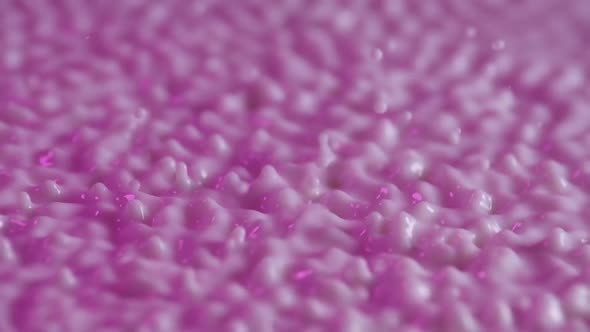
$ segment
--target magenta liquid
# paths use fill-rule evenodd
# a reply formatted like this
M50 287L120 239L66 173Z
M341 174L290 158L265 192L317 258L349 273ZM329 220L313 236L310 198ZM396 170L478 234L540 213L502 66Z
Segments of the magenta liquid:
M0 332L390 332L451 332L590 331L590 2L586 0L162 0L0 0Z

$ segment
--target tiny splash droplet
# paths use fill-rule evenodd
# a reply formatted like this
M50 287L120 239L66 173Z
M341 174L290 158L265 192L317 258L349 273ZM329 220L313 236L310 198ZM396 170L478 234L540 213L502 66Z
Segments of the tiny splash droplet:
M295 277L296 280L301 280L306 278L312 275L313 273L313 271L309 269L304 269L306 270L302 270L296 273L294 277Z
M49 167L53 166L53 159L54 155L53 151L50 150L46 152L39 157L39 164L44 167Z
M412 194L412 198L417 202L419 202L423 200L423 196L420 193L416 192Z
M253 239L257 238L258 237L258 233L261 227L260 225L256 225L258 226L254 227L248 235L248 238Z
M384 197L384 196L388 194L388 189L385 187L381 187L379 192L377 196L376 195L376 199L380 199Z

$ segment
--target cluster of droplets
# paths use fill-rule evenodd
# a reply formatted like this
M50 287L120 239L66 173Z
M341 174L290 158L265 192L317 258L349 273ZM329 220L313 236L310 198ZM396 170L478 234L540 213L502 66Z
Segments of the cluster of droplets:
M590 253L589 204L590 89L586 86L590 63L582 56L590 28L583 14L590 10L585 1L478 1L261 1L58 1L0 1L0 309L0 331L343 331L588 331L590 315Z

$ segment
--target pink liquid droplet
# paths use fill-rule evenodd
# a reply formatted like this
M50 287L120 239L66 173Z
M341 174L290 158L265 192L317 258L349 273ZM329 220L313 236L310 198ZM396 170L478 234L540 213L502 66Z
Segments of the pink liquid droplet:
M296 280L301 280L306 278L312 275L313 273L313 271L309 269L304 269L306 270L302 270L296 273L294 277L295 277Z
M39 157L39 164L44 167L49 167L53 166L53 160L54 154L51 150L43 154Z
M419 202L423 200L423 196L420 193L416 192L412 194L412 198L417 202Z

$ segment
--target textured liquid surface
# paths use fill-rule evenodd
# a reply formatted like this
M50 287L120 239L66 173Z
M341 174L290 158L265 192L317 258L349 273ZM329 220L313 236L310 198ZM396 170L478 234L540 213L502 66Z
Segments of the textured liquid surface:
M140 0L48 1L0 0L0 331L226 331L230 332L311 331L451 331L590 331L590 85L590 2L582 0L300 1L144 1Z

